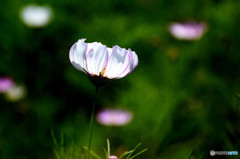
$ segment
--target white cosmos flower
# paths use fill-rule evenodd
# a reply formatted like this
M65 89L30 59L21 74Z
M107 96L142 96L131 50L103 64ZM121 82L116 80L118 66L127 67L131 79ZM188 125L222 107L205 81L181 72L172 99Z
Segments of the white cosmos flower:
M52 9L48 6L41 6L33 4L32 4L24 7L21 11L20 15L23 21L27 26L32 27L42 27L47 25L51 19L52 17Z
M118 79L123 77L130 73L135 69L138 64L138 58L135 52L130 50L130 49L127 50L118 46L117 45L111 48L109 48L102 44L98 42L88 43L84 43L85 39L80 39L71 47L69 56L72 64L75 68L86 73L90 75L90 79L95 79L99 77L106 79Z

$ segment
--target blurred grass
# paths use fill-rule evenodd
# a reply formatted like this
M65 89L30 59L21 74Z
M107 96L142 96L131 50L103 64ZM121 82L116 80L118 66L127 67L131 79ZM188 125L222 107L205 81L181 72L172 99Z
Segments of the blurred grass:
M94 130L93 150L103 155L102 148L105 144L106 138L110 139L113 153L118 156L140 142L149 150L138 158L187 158L192 151L192 158L199 158L203 155L208 159L210 150L239 150L240 145L239 138L240 133L239 124L239 100L234 93L240 93L240 85L239 81L240 73L239 65L240 55L239 43L240 39L239 24L240 19L239 2L232 0L225 1L219 0L187 1L139 0L129 1L125 0L105 1L96 0L91 2L76 0L47 1L43 0L33 2L39 4L49 4L53 9L54 17L51 23L44 28L35 29L26 27L19 18L20 9L31 1L3 0L0 9L0 76L11 76L17 83L24 84L28 91L28 97L18 102L12 103L6 100L1 93L0 100L0 147L3 158L14 158L18 159L35 158L54 158L53 143L50 133L51 128L64 133L66 138L66 147L70 146L73 140L76 146L87 145L89 126L91 101L93 97L94 88L83 73L75 70L69 61L68 52L72 44L81 38L86 38L88 42L100 41L109 47L116 45L136 51L139 57L139 65L134 72L120 80L115 80L107 86L101 89L98 97L97 110L106 107L121 107L134 111L134 118L132 122L124 127L104 127L97 124ZM179 41L172 38L169 34L167 28L170 22L190 19L203 20L208 24L208 31L199 41L193 42Z

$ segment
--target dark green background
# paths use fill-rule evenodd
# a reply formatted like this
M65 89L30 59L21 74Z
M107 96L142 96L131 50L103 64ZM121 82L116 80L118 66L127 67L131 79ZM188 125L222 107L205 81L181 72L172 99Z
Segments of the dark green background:
M141 142L141 147L150 149L138 158L148 159L187 159L192 151L192 159L209 158L209 150L240 151L240 145L239 139L240 133L239 107L240 102L235 93L240 91L240 46L240 34L239 30L240 18L240 1L234 0L180 0L101 0L88 1L78 0L42 0L36 1L2 0L0 7L0 76L11 76L18 83L26 86L28 93L26 98L18 102L9 102L0 93L0 151L3 159L55 159L53 150L54 146L50 132L53 128L59 141L61 132L64 135L66 149L73 144L77 147L74 151L78 152L81 146L87 146L90 120L90 112L94 92L94 88L84 73L80 72L73 67L69 60L69 49L78 39L87 38L86 42L98 41L110 47L116 44L124 48L130 48L138 54L139 64L135 71L122 79L114 81L100 90L97 103L97 110L106 107L115 108L124 108L134 112L133 122L124 127L106 127L96 124L94 129L93 144L93 150L103 156L103 151L102 147L106 145L106 139L109 138L112 145L112 153L119 156L124 150L129 150ZM201 40L192 42L175 40L168 32L169 23L176 21L191 20L206 21L208 30ZM42 5L48 4L52 7L54 14L53 19L49 25L43 28L29 28L23 24L19 17L20 8L30 3L34 3Z

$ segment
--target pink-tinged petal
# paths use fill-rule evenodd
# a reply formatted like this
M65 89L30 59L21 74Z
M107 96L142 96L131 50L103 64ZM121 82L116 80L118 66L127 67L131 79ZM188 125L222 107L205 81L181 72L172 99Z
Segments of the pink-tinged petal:
M131 56L130 55L131 59L131 71L129 72L131 72L137 67L138 63L138 57L135 52L136 51L131 51L131 49L128 50Z
M106 78L106 68L110 61L111 61L112 51L114 49L110 48L107 48L107 53L108 51L107 55L108 53L108 58L104 68L104 70L101 75L103 75L104 77L104 73Z
M126 75L130 73L131 69L131 61L129 53L127 56L128 56L128 63L126 65L125 69L121 70L123 71L119 73L120 74L115 75L116 80L117 79L125 77ZM124 68L123 66L122 68Z
M92 70L91 65L91 60L87 60L92 58L89 57L93 56L93 54L94 50L92 49L91 49L87 52L86 57L86 66L87 64L86 69L88 74L93 75L91 71Z
M118 159L118 157L116 156L109 156L108 159Z
M111 57L112 53L113 48L112 50L112 48L107 48L108 53L108 57Z
M92 43L86 43L88 44L87 49L86 53L87 52L88 53L91 49L95 49L93 48L98 44L100 44L98 42L94 42Z
M130 66L128 66L123 72L115 77L117 79L123 78L124 77L130 73Z
M87 45L84 41L86 40L84 39L80 39L79 41L72 46L69 53L69 57L72 64L75 68L81 71L86 72L86 55Z
M114 46L112 50L112 52L111 56L110 56L106 66L105 72L103 76L109 78L117 78L117 76L125 71L128 67L130 58L128 54L126 49L123 49L118 46Z
M89 53L88 52L87 59L87 65L88 71L90 75L95 75L99 76L101 73L103 71L108 59L108 55L107 48L106 46L101 44L102 43L96 43Z

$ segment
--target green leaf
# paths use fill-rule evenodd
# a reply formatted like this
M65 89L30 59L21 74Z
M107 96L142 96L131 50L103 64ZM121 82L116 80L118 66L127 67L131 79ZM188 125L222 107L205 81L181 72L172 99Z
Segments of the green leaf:
M61 146L61 154L64 154L64 135L61 131L61 138L60 142Z
M107 140L107 151L109 157L110 155L110 143L108 138Z
M119 158L120 159L129 154L131 154L135 151L133 150L129 151L128 151L122 154Z
M240 98L240 94L238 93L236 93L236 95L239 99Z
M64 135L61 131L61 146L65 145L64 144Z
M53 141L56 147L57 145L58 147L58 144L56 138L54 134L54 130L52 128L51 130L51 134Z
M108 154L105 148L103 148L105 153L106 159L108 159Z
M84 148L81 148L81 152L80 159L86 159L85 153L84 152Z
M73 154L73 142L72 140L71 146L69 152L69 154L72 158Z
M140 142L138 145L136 145L132 152L132 153L129 154L127 158L128 159L129 159L132 154L141 144Z
M132 157L129 159L132 159L139 155L148 150L149 149L145 149L141 151L136 154Z
M54 153L55 153L57 159L60 159L60 157L57 151L55 150L57 149L54 149Z
M101 157L97 155L94 151L90 150L90 154L97 159L101 159ZM88 148L84 146L82 147L87 150L88 150Z
M191 159L193 152L193 151L192 149L188 158L189 159Z

